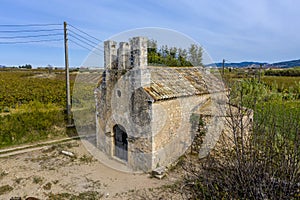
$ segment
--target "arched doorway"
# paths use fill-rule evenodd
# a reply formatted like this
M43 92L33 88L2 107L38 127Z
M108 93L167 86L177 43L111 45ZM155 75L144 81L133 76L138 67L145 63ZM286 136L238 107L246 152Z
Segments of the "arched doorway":
M128 137L124 127L118 124L113 127L114 135L114 141L115 147L114 156L115 156L123 160L127 161L128 159L128 144L127 137Z

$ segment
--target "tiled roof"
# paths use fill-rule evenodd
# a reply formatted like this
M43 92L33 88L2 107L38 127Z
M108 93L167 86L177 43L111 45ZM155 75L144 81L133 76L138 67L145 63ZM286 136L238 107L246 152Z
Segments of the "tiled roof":
M143 87L146 92L156 101L163 100L180 97L189 96L195 95L208 94L209 92L207 85L204 80L203 74L204 72L198 68L192 67L147 67L150 71L150 86Z

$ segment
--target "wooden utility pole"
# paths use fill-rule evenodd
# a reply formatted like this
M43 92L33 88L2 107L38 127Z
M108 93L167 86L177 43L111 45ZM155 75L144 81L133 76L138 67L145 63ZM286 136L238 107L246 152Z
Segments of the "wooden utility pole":
M260 64L259 72L258 77L258 82L260 83L261 78L261 74L262 64Z
M225 68L225 59L223 59L222 68L222 74L224 78Z
M67 24L68 23L64 22L64 40L65 58L65 67L66 85L66 102L67 120L67 126L71 126L72 124L71 107L71 102L70 87L70 83L69 68L68 51L68 45L67 28Z

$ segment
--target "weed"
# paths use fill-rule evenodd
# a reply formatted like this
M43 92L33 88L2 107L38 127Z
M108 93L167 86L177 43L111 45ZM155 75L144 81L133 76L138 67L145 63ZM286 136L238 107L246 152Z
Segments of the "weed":
M105 195L102 193L100 193L96 191L84 191L86 192L82 192L77 195L66 193L55 194L51 193L48 195L48 199L51 200L65 200L69 199L76 200L96 200L100 199Z
M9 172L4 171L1 171L0 175L0 179L9 174L7 173Z
M13 189L14 188L9 185L3 185L5 186L0 186L0 195L2 195L9 192L13 190Z
M92 156L82 155L84 156L80 157L80 161L86 163L90 163L94 161Z
M18 178L14 180L16 181L15 182L18 184L20 184L23 179L24 178Z
M68 193L64 193L56 194L51 193L49 194L48 195L48 199L51 200L61 200L70 199L74 199L72 198L74 195Z
M53 185L49 182L47 183L43 186L44 191L45 190L50 190L52 186Z
M38 176L34 176L33 179L33 183L38 184L42 183L43 182L43 178Z
M75 147L79 147L79 144L76 142L70 142L66 144L66 147L70 149L71 148Z
M96 200L100 199L105 195L102 193L100 194L99 192L95 191L85 191L87 192L83 192L79 194L77 198L81 200Z
M169 190L173 192L173 191L177 191L179 187L180 183L179 179L178 181L177 181L172 184L171 184L164 185L160 188L164 190Z
M44 149L43 148L42 153L50 153L54 151L55 149L56 151L57 145L52 145L52 146L46 149Z

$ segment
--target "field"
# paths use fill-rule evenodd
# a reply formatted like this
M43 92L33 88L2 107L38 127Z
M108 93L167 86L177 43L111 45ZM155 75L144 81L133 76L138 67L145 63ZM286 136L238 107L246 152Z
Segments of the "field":
M142 174L136 175L121 173L115 171L94 160L79 141L73 140L69 143L65 143L41 146L38 150L6 158L0 158L6 164L0 167L0 195L8 198L15 194L26 198L29 194L47 199L96 199L100 198L125 199L154 199L159 196L163 199L168 199L176 195L174 198L181 198L182 186L186 186L186 179L182 179L183 174L189 174L189 169L183 167L190 159L196 159L187 152L185 156L179 159L178 165L171 168L166 178L160 181L151 179ZM30 70L8 69L0 71L0 149L68 137L78 134L94 133L95 125L93 88L98 84L100 72L84 72L76 77L79 73L71 73L72 103L76 129L66 128L65 100L65 84L63 71ZM226 71L226 76L230 81L231 88L233 92L232 102L237 105L241 104L245 107L251 108L254 112L254 121L255 125L253 131L259 139L258 148L262 161L270 155L271 168L279 163L290 165L291 161L285 162L287 158L300 155L299 148L300 107L300 77L284 76L269 76L263 75L259 78L256 73L230 72ZM219 181L212 184L212 188L208 188L202 183L203 178L193 180L191 186L196 186L196 193L201 190L201 195L211 197L210 189L220 188L218 184L223 187L222 182L224 174L236 177L235 171L228 168L234 166L235 160L226 167L221 169L222 174ZM280 178L285 179L284 175L289 176L288 172L281 173L283 165L278 164L279 168L274 168ZM75 157L69 157L61 154L61 150L68 150L75 153ZM227 192L223 193L216 190L218 197L226 199ZM213 180L215 174L208 179ZM189 192L194 190L190 187ZM266 162L266 167L270 164Z
M0 147L30 143L43 140L47 140L59 137L64 137L76 134L74 130L66 129L65 103L66 99L65 90L65 80L64 71L55 70L51 72L47 70L5 69L1 69L0 75ZM75 85L75 93L72 98L74 115L77 119L77 127L88 126L93 126L94 122L94 102L93 89L98 82L100 73L83 72L77 79L77 83L81 83ZM261 81L268 86L276 93L282 94L287 98L300 94L300 77L272 76L262 76ZM238 80L242 77L249 78L249 72L245 75L244 71L226 71L226 76L232 80ZM76 79L76 73L71 73L71 91L73 92L74 83Z
M0 71L0 138L0 148L7 146L30 143L43 140L47 140L67 136L75 132L66 129L65 116L65 84L63 71L58 71L50 73L44 70L29 70L8 69ZM71 83L74 83L75 75L71 76Z
M264 76L263 78L262 76L262 81L271 87L277 88L279 92L284 92L289 91L297 93L297 92L300 93L300 76L296 77L278 76Z

